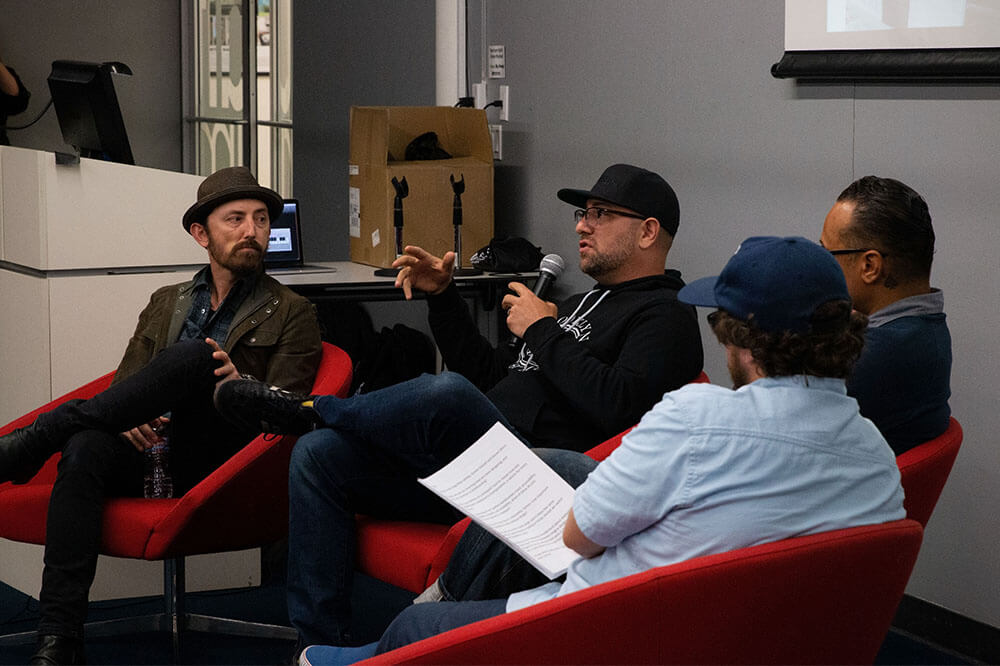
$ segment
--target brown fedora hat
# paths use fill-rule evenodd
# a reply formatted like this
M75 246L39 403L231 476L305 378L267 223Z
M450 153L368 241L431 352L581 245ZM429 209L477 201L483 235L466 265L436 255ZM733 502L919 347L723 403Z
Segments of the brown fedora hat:
M253 174L245 167L240 166L220 169L206 178L197 190L198 201L185 212L182 222L184 229L190 233L190 228L193 223L203 224L208 215L217 207L226 202L242 199L253 199L262 201L266 204L271 220L277 219L283 209L283 198L273 190L260 186Z

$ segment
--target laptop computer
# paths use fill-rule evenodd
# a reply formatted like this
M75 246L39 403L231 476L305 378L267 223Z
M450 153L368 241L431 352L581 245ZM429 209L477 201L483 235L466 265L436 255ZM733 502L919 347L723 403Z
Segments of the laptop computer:
M268 248L264 258L265 269L267 273L308 272L332 272L337 269L333 267L304 263L303 258L302 241L300 217L300 205L297 199L285 199L281 215L271 222L271 228Z

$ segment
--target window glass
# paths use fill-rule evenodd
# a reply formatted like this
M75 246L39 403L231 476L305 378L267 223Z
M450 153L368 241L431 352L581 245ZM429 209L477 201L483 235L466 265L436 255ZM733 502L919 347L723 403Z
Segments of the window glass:
M189 131L193 133L194 163L198 173L206 175L226 166L245 165L254 170L260 182L287 196L292 193L292 39L292 0L190 0L194 6L193 39L195 50L193 73L193 117L188 119Z

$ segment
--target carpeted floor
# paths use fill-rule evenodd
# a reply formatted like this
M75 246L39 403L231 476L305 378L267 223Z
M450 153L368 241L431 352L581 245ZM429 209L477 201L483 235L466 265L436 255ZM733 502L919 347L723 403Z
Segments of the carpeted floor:
M280 665L289 664L294 646L291 642L192 633L185 635L179 664L252 665ZM273 585L257 588L192 594L187 597L190 612L278 624L288 624L283 585ZM413 595L360 574L356 580L354 601L356 612L355 637L360 644L375 640L399 610L409 604ZM166 634L147 633L111 638L91 638L86 645L88 664L95 665L136 664L168 664L173 658L170 637ZM921 664L971 664L975 662L894 629L887 638L875 663L884 665ZM37 602L0 582L0 635L33 630L37 621ZM154 613L160 610L162 602L155 597L132 600L91 603L90 621ZM0 665L24 664L33 652L33 645L0 647Z
M190 632L182 640L180 664L282 665L290 663L295 644L289 641L256 639ZM189 612L275 624L288 624L284 587L279 584L266 587L188 594L187 603ZM358 611L355 623L355 637L359 643L366 643L377 639L394 616L412 601L413 594L359 574L355 582L354 603ZM110 638L91 638L86 641L87 660L92 666L122 664L168 664L173 660L172 642L168 634L146 633ZM0 582L0 635L35 630L38 616L37 601ZM95 602L91 604L88 621L152 614L162 610L162 600L157 597L130 600ZM34 650L34 645L0 646L0 665L25 664Z

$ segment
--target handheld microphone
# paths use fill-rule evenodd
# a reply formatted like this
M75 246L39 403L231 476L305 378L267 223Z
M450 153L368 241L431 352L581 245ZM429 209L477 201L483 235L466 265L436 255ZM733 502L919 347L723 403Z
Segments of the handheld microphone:
M544 298L545 294L554 282L560 277L564 270L564 261L558 254L549 254L544 256L539 265L539 271L540 275L535 284L533 293L540 298Z
M560 277L564 270L564 261L558 254L549 254L544 256L539 265L539 276L534 286L533 293L540 298L544 299L545 295L554 282ZM521 339L516 336L512 336L508 342L508 347L512 350L516 348Z

